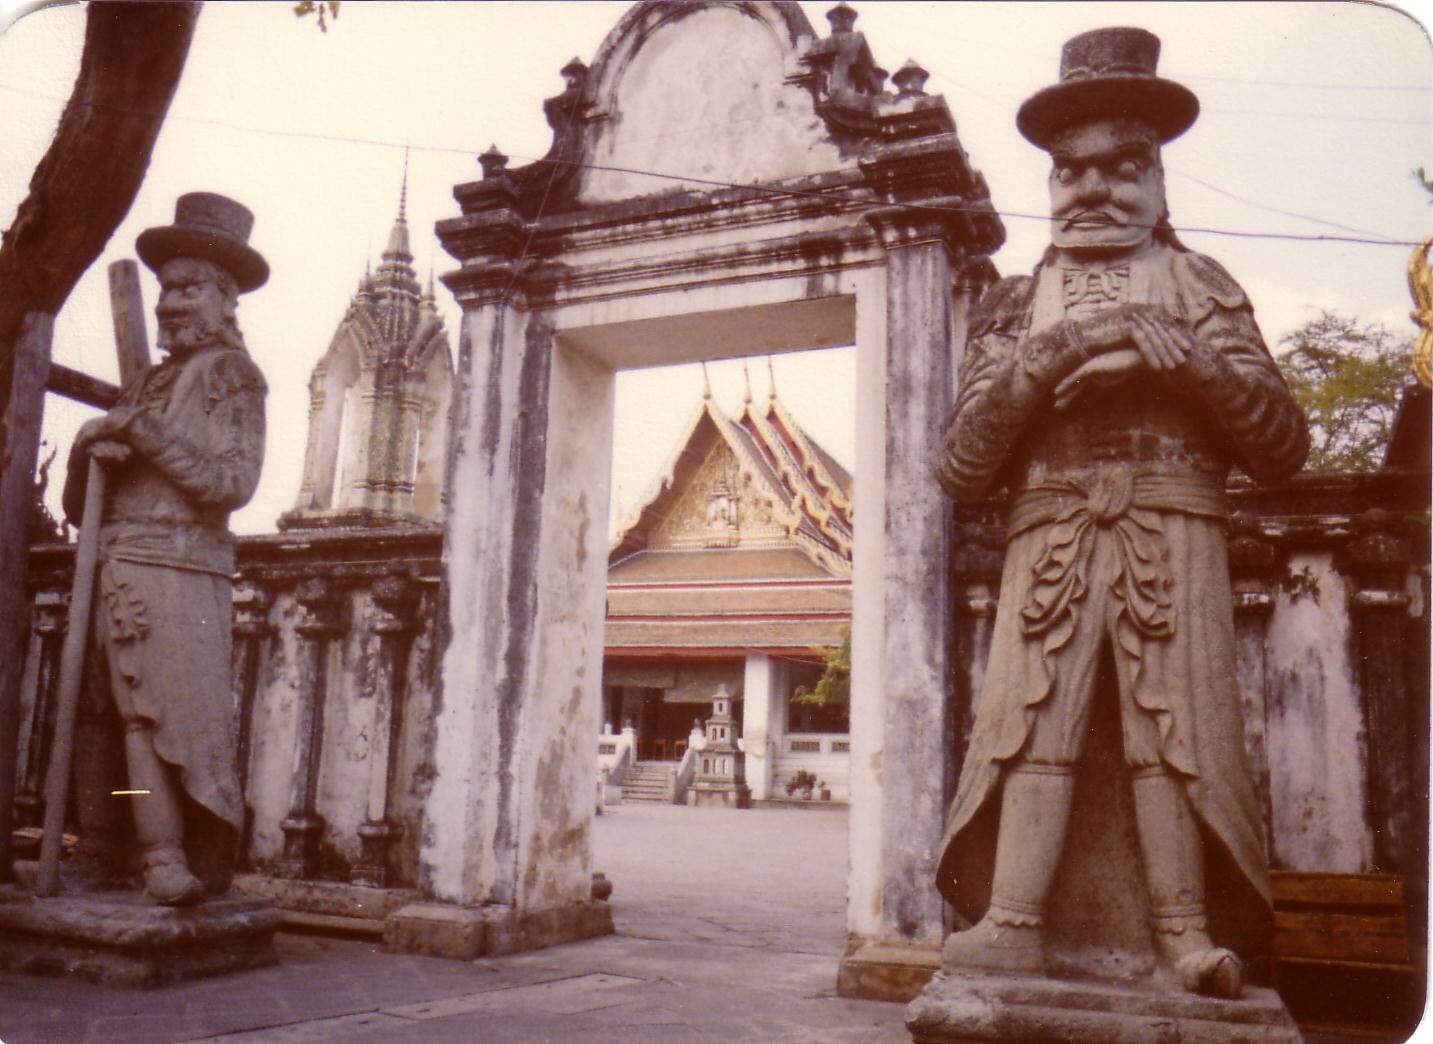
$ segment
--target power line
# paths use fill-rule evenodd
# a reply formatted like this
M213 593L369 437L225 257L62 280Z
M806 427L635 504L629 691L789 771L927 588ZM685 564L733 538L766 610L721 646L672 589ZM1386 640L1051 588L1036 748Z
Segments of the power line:
M931 212L997 215L1003 218L1049 222L1049 214L1034 214L990 208L895 202L847 195L837 192L821 192L748 183L740 183L665 172L565 160L514 155L510 157L531 162L544 162L723 188L754 191L776 196L797 196L844 202L860 209L895 207ZM393 142L379 139L249 126L208 117L169 114L165 118L198 123L241 132L304 140L315 140L389 148L475 156L477 149ZM1262 232L1191 226L1175 226L1175 232L1208 234L1236 238L1308 242L1333 242L1349 244L1414 247L1419 245L1418 241L1349 236ZM90 107L130 114L157 116L165 114L96 102L83 102ZM50 101L61 100L0 82L0 89ZM1311 219L1327 224L1336 224L1322 219ZM545 207L547 191L542 201Z
M1391 238L1369 230L1341 224L1311 215L1283 209L1256 201L1221 188L1193 175L1166 167L1169 172L1194 182L1202 187L1226 197L1266 211L1325 225L1347 231L1369 236L1378 236L1392 243Z
M821 192L793 188L734 182L610 165L555 159L541 159L542 162L725 188L755 191L774 196L807 197L847 203L858 209L887 208L892 207L929 212L987 215L1049 222L1049 214L1035 214L989 208L906 202L895 203L883 200L852 196L836 192ZM1418 241L1329 235L1306 235L1290 233L1255 232L1194 226L1174 226L1175 232L1211 234L1237 238L1259 238L1305 242L1336 242L1372 245L1414 247L1420 245ZM511 157L537 163L539 158L515 155ZM1131 223L1129 227L1156 228L1156 225Z

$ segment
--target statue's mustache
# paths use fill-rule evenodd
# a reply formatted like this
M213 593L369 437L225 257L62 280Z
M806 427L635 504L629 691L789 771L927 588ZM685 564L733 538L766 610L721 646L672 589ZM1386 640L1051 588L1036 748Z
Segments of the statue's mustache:
M1113 226L1123 226L1128 224L1128 218L1122 213L1099 209L1082 209L1062 217L1062 223L1065 228L1069 228L1078 223L1088 222Z

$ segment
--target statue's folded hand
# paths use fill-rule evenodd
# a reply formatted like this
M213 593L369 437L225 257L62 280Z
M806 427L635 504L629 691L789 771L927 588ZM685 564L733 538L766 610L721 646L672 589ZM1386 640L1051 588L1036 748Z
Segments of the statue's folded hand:
M1132 348L1125 348L1093 357L1064 377L1054 389L1054 408L1062 411L1070 406L1084 393L1091 390L1117 385L1127 378L1131 372L1144 368L1146 364L1140 352Z

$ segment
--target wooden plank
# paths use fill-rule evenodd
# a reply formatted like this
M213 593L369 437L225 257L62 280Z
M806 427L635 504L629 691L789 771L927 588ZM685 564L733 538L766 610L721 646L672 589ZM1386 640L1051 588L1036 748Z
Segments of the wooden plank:
M1271 871L1275 907L1293 903L1348 907L1368 906L1387 907L1402 911L1405 902L1404 879L1401 875L1379 874L1349 874L1282 871Z
M45 389L76 401L105 410L109 409L117 403L120 395L120 387L71 368L51 362L45 384Z
M1402 916L1363 916L1334 913L1275 911L1274 952L1280 958L1287 956L1335 958L1350 961L1403 962L1409 959L1408 925Z
M113 325L120 370L121 386L126 386L151 364L138 264L129 258L111 263L108 269Z

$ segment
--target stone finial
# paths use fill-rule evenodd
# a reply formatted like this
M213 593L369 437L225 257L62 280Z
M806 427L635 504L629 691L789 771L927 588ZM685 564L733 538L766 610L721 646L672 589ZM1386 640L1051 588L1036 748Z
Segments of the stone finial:
M885 81L890 77L889 71L878 65L874 65L871 69L871 74L874 79L875 93L883 93Z
M908 97L921 96L925 94L924 86L929 76L929 72L912 59L908 59L897 72L893 75L892 79L898 90L898 97L904 98Z
M496 144L491 144L489 149L477 157L483 171L483 179L488 180L505 175L509 157L498 149Z
M827 12L826 16L831 26L833 33L843 33L852 31L854 25L858 17L858 12L843 0Z
M564 78L567 91L580 90L585 84L588 71L588 66L576 57L574 57L559 71Z

